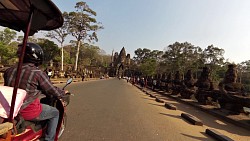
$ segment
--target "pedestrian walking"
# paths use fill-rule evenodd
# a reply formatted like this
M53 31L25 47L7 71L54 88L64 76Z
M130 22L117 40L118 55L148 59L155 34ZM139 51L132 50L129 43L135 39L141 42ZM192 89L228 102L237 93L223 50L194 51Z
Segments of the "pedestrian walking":
M52 69L49 69L48 74L49 80L52 76Z

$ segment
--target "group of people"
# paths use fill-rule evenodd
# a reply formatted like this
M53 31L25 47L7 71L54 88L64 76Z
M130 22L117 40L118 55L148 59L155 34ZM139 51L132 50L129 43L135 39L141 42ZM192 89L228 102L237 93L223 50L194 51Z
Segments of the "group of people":
M134 86L134 84L138 84L142 87L140 88L144 88L147 84L147 80L145 79L143 78L145 77L131 77L133 78L129 77L127 78L127 82L131 82Z
M61 97L69 91L65 91L55 86L51 83L50 78L52 74L52 70L49 70L47 74L43 71L38 68L38 66L42 65L43 61L44 55L42 48L38 45L34 43L27 43L22 65L21 76L19 84L20 89L26 90L27 95L19 112L20 116L24 117L24 120L35 121L40 121L47 120L47 131L45 134L45 141L53 141L55 137L59 116L59 111L54 107L44 104L40 103L39 97L41 94L50 95L58 97ZM14 87L15 83L15 79L17 74L17 66L19 65L15 65L5 71L4 76L4 85L7 86ZM22 45L19 45L17 53L18 57L21 53Z

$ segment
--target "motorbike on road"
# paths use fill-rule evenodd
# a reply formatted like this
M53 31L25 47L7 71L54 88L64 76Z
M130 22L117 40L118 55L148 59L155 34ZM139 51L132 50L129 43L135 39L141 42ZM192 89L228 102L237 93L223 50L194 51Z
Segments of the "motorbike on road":
M14 87L8 88L3 86L0 90L0 103L2 104L0 107L0 111L6 111L3 112L4 120L0 120L0 141L16 141L35 140L41 138L43 134L46 129L46 121L36 122L23 121L21 117L17 116L19 110L26 95L25 91L18 88L21 76L21 71L23 63L24 55L26 48L28 37L33 35L37 32L41 30L46 30L48 31L56 29L63 25L63 17L61 12L54 3L50 0L17 0L13 1L5 0L0 2L0 18L0 26L4 26L17 31L24 31L24 36L22 46L19 57L17 70ZM50 101L47 97L40 100L43 102L49 104L56 107L60 112L55 141L58 140L58 136L60 136L63 132L66 124L66 120L65 107L69 104L69 100L70 92L63 97L59 99L54 97ZM66 84L66 86L72 82L72 79L69 79ZM7 93L4 92L7 90Z
M14 119L14 124L15 122L14 128L10 127L12 130L11 138L9 138L13 141L26 141L35 140L43 137L43 135L46 131L47 127L46 121L25 121L21 116L17 114L17 115ZM59 111L59 118L56 135L56 140L62 135L64 131L66 126L67 120L66 108L70 101L70 97L71 93L68 92L63 96L59 98L57 97L51 96L51 95L43 97L40 99L41 103L51 105L49 106L56 107ZM4 140L8 140L7 138L7 134L2 134L0 137L0 141ZM72 82L72 78L71 78L67 80L66 84L63 88L63 89ZM3 90L10 87L4 86L0 86L0 91L5 91ZM25 97L26 93L19 92L19 95L25 95L22 97ZM0 106L0 113L2 111L1 107L4 108L4 106ZM17 99L17 101L22 101L22 99ZM7 89L9 90L13 90L13 88L11 89ZM7 94L3 94L4 97ZM20 106L21 104L16 103ZM0 123L0 127L1 129L1 125Z

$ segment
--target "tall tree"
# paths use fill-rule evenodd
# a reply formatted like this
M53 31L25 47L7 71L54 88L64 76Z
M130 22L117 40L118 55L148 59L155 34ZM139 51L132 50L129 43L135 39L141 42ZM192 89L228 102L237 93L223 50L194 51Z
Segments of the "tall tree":
M100 29L104 28L103 27L100 22L99 24L94 17L96 16L96 12L91 9L87 4L86 2L77 2L75 7L76 9L76 11L74 12L70 12L66 17L66 22L68 22L69 26L69 31L76 40L77 42L77 47L76 56L75 65L74 69L77 70L78 60L81 43L83 40L83 42L86 40L90 42L92 41L96 41L97 42L98 40L96 32Z
M224 49L216 47L212 45L211 45L206 48L205 48L203 52L204 54L205 63L210 65L211 71L211 75L214 80L218 79L217 73L216 72L220 66L222 66L224 63L224 58L223 56L225 52Z
M8 45L10 42L16 38L16 34L17 34L15 31L8 28L6 28L2 31L0 31L0 41L4 44Z
M173 70L172 71L180 70L183 62L183 55L182 57L183 49L183 45L181 43L177 42L176 42L173 44L168 46L165 50L166 50L163 56L163 59L164 57L166 63L168 63Z
M17 47L18 43L14 41L10 43L8 44L10 45L7 45L0 41L0 64L6 65L5 64L11 65L17 62L17 54L16 56Z
M70 44L68 45L66 45L62 48L64 48L64 60L66 64L73 64L75 61L75 48L73 47L76 47Z
M51 39L55 39L60 45L61 49L61 69L63 72L64 60L64 55L63 44L65 40L65 39L69 33L68 29L69 23L65 20L64 21L64 22L63 26L59 28L49 32L44 36L51 38ZM65 11L63 14L64 20L65 18L66 19L67 14L68 15Z
M157 69L158 73L161 73L160 65L161 59L163 52L164 51L155 50L151 51L150 49L145 48L143 49L139 48L134 51L135 55L133 59L135 60L131 63L136 63L133 65L131 65L131 70L133 67L133 69L138 71L142 73L144 75L151 75L155 74L155 73Z
M28 42L37 43L39 42L39 38L38 40L33 34L33 36L29 36L28 38ZM24 42L23 41L24 36L18 36L17 39L18 42L20 43ZM40 39L41 39L41 38L40 37Z
M157 66L157 62L156 59L148 58L149 59L145 59L144 62L145 63L142 63L139 67L140 71L144 74L142 75L150 76L154 75L156 71Z
M135 60L137 64L143 63L149 56L150 58L151 52L151 50L146 48L143 49L139 48L138 49L134 51L135 55L134 60Z
M219 64L223 63L224 58L223 56L225 52L224 49L219 48L217 47L213 47L215 46L211 45L206 48L204 50L205 63L210 64Z
M16 60L16 53L17 45L11 42L13 40L16 38L16 33L15 31L8 28L4 28L1 32L0 30L0 63L5 64L13 64Z
M165 47L165 52L163 56L162 57L164 58L163 63L164 64L168 66L168 68L171 68L173 69L171 70L168 69L168 72L178 70L182 72L182 74L186 74L184 73L189 69L195 69L197 73L199 67L204 63L203 51L200 47L196 47L190 43L186 42L181 43L177 42L174 42L176 43L169 45L166 49ZM196 76L197 78L197 75Z
M39 42L38 45L40 45L43 50L44 54L44 60L45 64L47 64L54 59L56 58L60 51L58 47L54 42L47 39L46 38L43 42Z
M204 67L204 60L205 62L204 57L203 50L199 47L194 47L192 58L192 63L193 61L192 65L192 69L193 68L196 75L195 76L196 80L198 77L198 73L199 67L200 69L203 65Z
M248 61L244 61L238 64L237 63L237 68L239 73L239 77L237 78L239 78L239 82L242 83L242 82L246 82L245 78L246 79L250 80L249 79L250 65L250 60L246 60ZM243 77L244 76L246 77Z

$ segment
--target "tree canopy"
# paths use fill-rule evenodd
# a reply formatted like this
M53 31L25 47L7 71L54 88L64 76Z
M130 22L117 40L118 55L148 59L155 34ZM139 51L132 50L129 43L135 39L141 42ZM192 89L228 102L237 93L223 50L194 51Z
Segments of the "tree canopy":
M80 50L81 42L87 40L88 42L95 41L97 42L98 41L97 34L96 32L100 29L104 28L103 27L100 22L99 24L96 19L94 17L96 16L96 12L89 7L86 2L77 2L75 7L76 11L65 13L65 19L67 24L68 22L69 27L68 29L72 36L75 37L75 38L77 42L76 54L75 65L75 70L77 70L77 67Z

